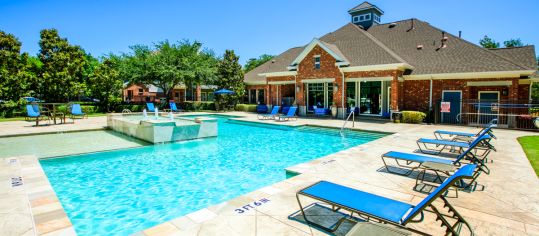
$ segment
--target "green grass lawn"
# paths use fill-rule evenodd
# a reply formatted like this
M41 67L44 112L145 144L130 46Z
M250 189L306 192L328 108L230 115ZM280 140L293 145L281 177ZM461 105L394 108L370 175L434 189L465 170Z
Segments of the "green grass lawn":
M11 118L0 118L0 122L15 121L24 121L25 119L25 117L13 117ZM108 114L106 113L91 113L93 114L88 114L89 117L96 117L105 116Z
M539 176L539 136L526 136L518 138L518 139L530 162L537 175Z

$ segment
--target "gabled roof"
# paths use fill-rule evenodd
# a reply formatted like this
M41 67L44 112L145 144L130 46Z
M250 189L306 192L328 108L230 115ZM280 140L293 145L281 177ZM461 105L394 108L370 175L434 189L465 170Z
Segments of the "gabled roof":
M298 55L303 51L304 47L295 47L288 50L275 57L271 60L261 65L250 71L244 75L245 81L256 83L265 81L265 77L258 74L266 73L287 71L287 68Z
M492 52L511 61L531 70L537 69L537 62L535 56L535 48L532 44L528 46L518 47L505 48L493 49L488 50Z
M479 46L460 38L447 33L443 34L447 37L446 48L440 48L442 37L442 30L436 28L425 22L415 19L410 19L388 24L374 25L366 31L375 37L386 46L405 60L415 68L411 74L430 74L453 73L476 72L515 71L528 70L530 69L520 65ZM422 49L418 49L418 45L422 45Z
M348 63L348 61L341 51L338 47L332 44L325 42L318 40L320 39L314 38L309 44L305 46L302 52L294 59L290 65L291 66L297 66L306 56L314 47L319 46L327 52L334 58L335 58L337 62L341 62Z
M489 50L438 29L425 22L415 19L411 19L380 25L374 25L367 30L361 28L354 24L349 23L333 32L327 34L305 46L293 48L286 51L272 60L261 65L245 75L245 81L254 82L264 82L265 78L259 74L288 71L288 66L295 63L301 54L310 51L309 45L320 45L333 54L335 58L348 62L349 70L355 67L366 66L403 64L405 68L412 69L410 75L454 74L459 73L490 72L514 72L528 74L536 69L535 47L531 46L508 49ZM443 36L447 37L445 47L441 48Z
M375 5L372 4L366 1L349 10L348 13L351 13L359 11L371 9L375 9L381 13L385 13L382 10Z

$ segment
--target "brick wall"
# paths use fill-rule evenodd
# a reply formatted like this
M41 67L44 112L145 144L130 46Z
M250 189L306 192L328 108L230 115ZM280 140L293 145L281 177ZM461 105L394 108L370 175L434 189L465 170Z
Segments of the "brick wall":
M162 93L157 93L149 92L147 88L145 86L137 84L133 84L128 87L124 89L123 90L123 95L124 101L127 101L128 97L128 91L132 91L133 96L132 96L130 101L133 102L146 102L146 98L150 96L150 101L153 102L157 100L161 97L164 96ZM139 89L142 89L142 94L139 94Z
M338 91L333 91L333 101L337 106L341 107L341 99L342 91L341 87L342 81L342 75L338 67L335 64L337 60L319 46L317 45L310 51L304 59L298 66L297 80L300 88L300 91L296 93L296 100L297 104L301 106L305 106L306 99L304 97L305 90L304 92L305 87L302 81L311 79L332 78L336 79L334 83L338 85L339 89ZM320 69L315 69L315 64L314 57L318 55L320 56Z

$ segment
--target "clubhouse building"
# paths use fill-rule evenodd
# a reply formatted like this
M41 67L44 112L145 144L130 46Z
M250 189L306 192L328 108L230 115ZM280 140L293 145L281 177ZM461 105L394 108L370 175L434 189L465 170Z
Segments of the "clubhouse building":
M427 112L443 100L451 102L451 115L456 117L460 110L457 101L473 99L489 101L514 100L529 100L532 81L536 81L537 62L534 46L497 49L486 49L449 33L418 19L411 19L381 24L381 18L384 12L375 5L365 2L348 11L351 22L334 31L313 40L304 46L291 48L246 74L244 79L247 86L247 100L251 103L260 103L269 105L298 106L299 115L306 115L313 112L314 107L328 109L332 106L337 106L337 117L344 117L352 106L358 114L371 116L389 117L392 112L411 110Z

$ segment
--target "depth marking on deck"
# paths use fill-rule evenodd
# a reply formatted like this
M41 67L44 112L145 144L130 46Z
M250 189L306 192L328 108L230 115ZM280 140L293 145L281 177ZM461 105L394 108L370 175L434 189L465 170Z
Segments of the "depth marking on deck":
M271 201L265 198L263 198L261 199L253 202L243 206L240 208L235 209L234 211L239 214L242 214L264 204L269 202Z
M22 177L12 177L11 180L11 186L14 187L22 186L23 184L23 182Z

